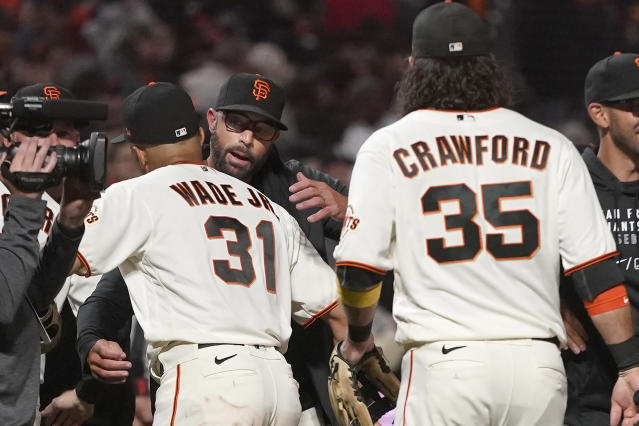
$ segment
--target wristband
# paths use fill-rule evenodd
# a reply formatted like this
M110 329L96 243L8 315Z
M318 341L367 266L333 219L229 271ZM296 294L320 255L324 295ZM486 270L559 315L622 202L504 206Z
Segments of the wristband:
M372 321L366 325L360 326L353 325L349 324L348 327L348 336L351 341L356 342L361 342L365 341L370 337L372 329Z
M627 370L631 368L639 366L639 337L635 335L623 342L615 344L609 344L608 348L617 365L619 372Z

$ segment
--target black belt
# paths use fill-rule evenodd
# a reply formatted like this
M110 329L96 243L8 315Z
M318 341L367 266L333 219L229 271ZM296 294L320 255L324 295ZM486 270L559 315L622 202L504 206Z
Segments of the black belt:
M242 344L223 343L208 343L204 344L198 344L198 349L203 349L209 347L223 345L237 345L242 346Z
M560 348L560 342L557 336L552 336L554 337L542 338L532 338L532 340L548 342L553 344Z
M223 345L227 345L248 346L252 346L259 349L264 347L264 345L251 345L247 344L247 345L242 344L230 343L201 343L203 344L198 344L198 349L203 349L209 347Z

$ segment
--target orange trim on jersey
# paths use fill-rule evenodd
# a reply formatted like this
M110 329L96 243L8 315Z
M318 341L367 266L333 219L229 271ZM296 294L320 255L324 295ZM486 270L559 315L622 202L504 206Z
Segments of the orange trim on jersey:
M459 113L480 113L493 111L502 108L501 106L496 106L498 107L487 108L489 109L477 110L449 110L430 108L421 108L417 110L424 110L440 112Z
M622 283L599 294L591 301L583 301L584 305L589 315L591 316L615 310L626 306L630 303L625 286Z
M86 272L83 277L87 277L87 278L91 276L91 269L88 262L84 256L78 251L76 254L76 256L78 259L82 264L86 271Z
M171 421L170 425L173 426L175 425L175 421L177 409L177 405L180 386L181 366L179 363L177 366L177 371L176 382L174 398L173 409Z
M338 300L335 300L330 304L314 315L302 325L305 328L307 328L315 322L315 321L323 316L338 306Z
M371 272L373 272L380 275L384 275L388 272L386 270L380 269L372 266L357 262L351 261L337 261L336 263L336 267L343 266L349 266L367 270Z
M601 261L617 256L620 253L617 251L613 251L615 252L608 253L600 256L578 265L565 271L563 275L568 276L577 271L585 268Z
M408 382L405 400L404 402L403 417L403 426L407 425L406 424L406 410L409 393L412 379L413 367L413 356L414 350L411 350L410 353L411 360L409 377Z

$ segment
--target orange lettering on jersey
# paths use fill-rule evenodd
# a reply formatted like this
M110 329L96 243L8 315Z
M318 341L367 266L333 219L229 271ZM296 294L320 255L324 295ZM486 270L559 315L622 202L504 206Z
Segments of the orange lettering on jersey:
M528 155L527 151L529 147L529 143L527 139L520 137L515 137L514 140L512 164L524 166L527 164Z
M85 220L86 223L90 224L95 222L99 220L99 217L92 212L89 212L86 217Z
M411 156L405 148L400 148L394 151L393 156L404 176L410 178L414 177L418 171L416 165L411 162L408 168L404 162L404 158Z
M233 190L232 186L228 184L222 184L221 186L224 191L226 194L232 205L239 206L243 205L243 203L237 200L237 196Z
M60 99L60 94L61 94L58 88L54 86L45 86L43 89L44 98L47 99L51 100L55 100Z
M532 156L530 167L542 170L546 167L551 147L549 143L545 141L537 140L535 144Z
M50 208L46 207L45 210L45 215L43 224L41 228L41 229L44 233L48 235L51 229L54 218L55 217L53 212Z
M476 158L475 163L478 165L483 165L483 153L487 151L487 147L482 144L488 139L488 135L481 135L475 137L475 150Z
M209 204L215 204L213 198L206 190L202 184L198 180L194 180L190 182L197 194L201 204L204 205Z
M226 205L228 204L228 201L223 193L219 188L218 186L211 182L206 181L206 184L213 194L213 195L219 204Z
M461 136L457 137L452 135L450 137L458 157L460 163L465 164L467 163L470 164L472 163L472 157L471 138L468 136Z
M419 141L410 145L417 158L421 166L423 171L429 170L429 167L435 168L438 167L434 157L430 152L429 146L423 141ZM430 164L430 166L426 164L426 158Z
M247 188L251 198L247 200L249 204L257 208L262 207L262 205L258 197L255 192L251 188Z
M493 162L498 163L503 163L507 160L508 154L508 138L503 135L497 135L492 138L492 158Z
M436 141L440 157L440 166L446 166L448 161L452 161L452 164L459 163L449 143L447 138L444 136L436 137Z
M174 190L177 193L192 207L195 205L200 205L195 195L191 189L186 182L181 182L170 186L170 188Z
M252 92L256 100L258 101L267 99L269 95L271 89L269 83L264 80L256 79L254 83L254 88Z

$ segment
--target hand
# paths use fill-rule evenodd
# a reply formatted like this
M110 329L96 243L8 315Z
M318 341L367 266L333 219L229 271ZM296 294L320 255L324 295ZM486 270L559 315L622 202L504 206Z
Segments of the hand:
M110 384L120 384L125 382L129 374L128 370L132 367L131 362L125 360L126 355L118 343L101 339L94 344L87 357L87 361L89 365L92 376L99 381Z
M567 307L562 301L560 311L567 335L567 344L570 350L576 355L585 350L587 347L585 342L588 340L588 336L579 320L569 307Z
M11 173L21 172L40 173L49 173L53 171L57 162L57 154L52 152L48 162L45 164L46 159L50 145L50 140L36 137L31 137L25 139L20 145L12 160L9 169ZM40 198L43 192L25 192L18 189L4 178L3 181L13 195L18 195L33 198ZM5 152L0 157L0 163L7 157Z
M639 366L620 373L617 381L613 389L611 401L610 426L617 426L623 417L623 426L628 426L636 424L639 420L639 408L634 402L633 398L636 391L639 390Z
M309 223L314 223L328 217L342 224L347 206L347 197L339 193L324 182L309 179L302 173L298 171L297 176L298 182L290 186L289 191L293 194L289 197L289 201L296 203L297 210L303 210L315 207L320 207L319 211L309 216L307 219Z
M341 343L340 351L343 357L352 365L357 364L362 358L365 354L374 348L374 341L372 333L367 340L362 342L354 342L348 338Z
M85 218L91 209L94 199L99 198L99 193L94 193L89 191L88 187L77 178L68 178L64 178L62 198L58 219L60 223L67 228L78 228L82 226Z
M60 395L52 400L50 404L42 411L42 417L45 423L50 426L80 426L93 415L94 409L94 405L81 400L77 395L76 391L73 389L64 392Z

